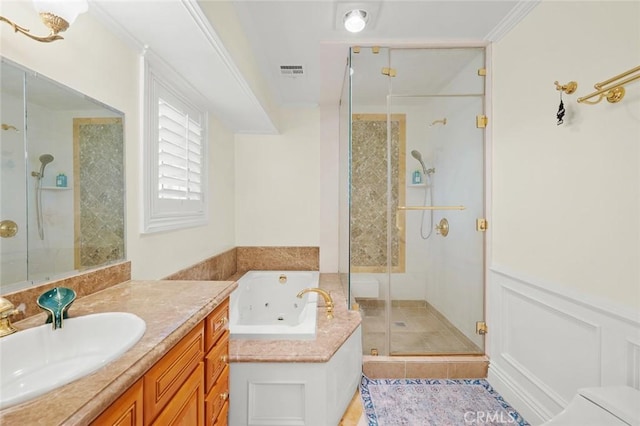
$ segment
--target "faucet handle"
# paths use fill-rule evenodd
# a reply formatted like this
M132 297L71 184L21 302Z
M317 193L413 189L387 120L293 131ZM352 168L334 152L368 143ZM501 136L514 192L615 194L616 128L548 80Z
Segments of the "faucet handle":
M9 317L19 312L14 306L11 302L4 298L0 297L0 337L2 337L13 333L18 330L12 325Z
M0 318L5 318L18 312L18 310L16 310L14 305L8 300L2 297L0 297Z

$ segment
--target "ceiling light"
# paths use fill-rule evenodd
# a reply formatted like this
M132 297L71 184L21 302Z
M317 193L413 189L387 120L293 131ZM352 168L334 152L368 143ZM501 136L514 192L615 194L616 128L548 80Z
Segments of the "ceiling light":
M88 8L87 0L33 0L34 5L43 22L50 30L49 36L36 36L30 33L30 30L20 26L0 15L0 20L7 23L12 26L15 32L20 32L28 37L41 42L49 42L62 39L64 38L57 33L64 32L71 25L80 14L86 12Z
M365 27L368 19L368 14L365 10L359 9L355 9L347 12L344 16L344 25L346 30L350 32L355 33L362 31Z

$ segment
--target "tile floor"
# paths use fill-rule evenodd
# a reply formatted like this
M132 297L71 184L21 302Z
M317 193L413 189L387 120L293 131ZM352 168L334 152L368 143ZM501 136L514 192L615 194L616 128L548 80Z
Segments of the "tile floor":
M453 326L446 318L426 302L422 301L392 301L391 318L391 355L408 355L483 354L484 351ZM380 354L384 353L385 331L385 312L384 301L371 299L357 299L362 316L363 340L363 355L371 355L371 349L377 349Z

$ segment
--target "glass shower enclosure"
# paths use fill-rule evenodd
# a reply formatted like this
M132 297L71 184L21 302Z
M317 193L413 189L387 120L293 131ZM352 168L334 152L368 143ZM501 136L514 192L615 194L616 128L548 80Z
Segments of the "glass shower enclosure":
M484 353L484 265L485 235L483 228L485 213L485 47L435 48L405 48L361 47L350 50L340 111L341 205L340 272L348 288L350 306L360 309L363 319L363 350L365 355L443 355Z

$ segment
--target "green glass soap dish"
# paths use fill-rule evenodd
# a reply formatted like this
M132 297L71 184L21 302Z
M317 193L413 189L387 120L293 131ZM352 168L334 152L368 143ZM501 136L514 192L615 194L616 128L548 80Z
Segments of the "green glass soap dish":
M75 291L69 288L63 287L55 287L40 295L37 300L37 305L48 313L48 317L46 323L52 323L54 330L62 327L63 319L69 318L67 312L76 297Z

